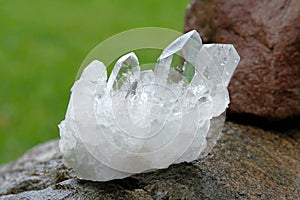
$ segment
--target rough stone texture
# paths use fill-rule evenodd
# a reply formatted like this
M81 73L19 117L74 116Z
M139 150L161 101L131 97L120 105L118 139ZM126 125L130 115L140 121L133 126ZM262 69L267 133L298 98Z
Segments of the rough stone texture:
M218 43L233 43L241 57L241 61L230 84L229 89L231 96L231 101L230 110L237 113L249 113L272 120L279 120L300 115L300 5L300 0L263 0L259 1L249 0L245 1L229 0L192 0L187 9L184 32L194 29L198 30L205 43L215 42Z
M173 165L167 169L139 175L124 179L105 182L96 182L80 180L75 177L74 171L65 167L58 149L58 141L52 141L35 147L15 162L0 167L0 199L95 199L294 199L299 199L299 165L300 151L299 147L300 135L300 130L293 130L283 134L279 132L267 131L254 127L227 122L223 131L224 135L210 154L204 159L189 164L185 163Z

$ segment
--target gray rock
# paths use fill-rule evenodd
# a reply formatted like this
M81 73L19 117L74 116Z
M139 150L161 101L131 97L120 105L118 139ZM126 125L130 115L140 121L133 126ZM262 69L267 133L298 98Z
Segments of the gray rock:
M104 199L299 199L299 165L300 151L299 147L300 135L300 130L289 131L284 134L273 131L266 131L258 128L227 122L224 129L224 134L213 150L205 159L196 161L192 163L185 163L173 165L167 169L133 176L125 179L106 182L94 182L77 179L73 170L65 167L58 149L58 141L50 141L33 148L16 161L0 167L0 200L5 199Z

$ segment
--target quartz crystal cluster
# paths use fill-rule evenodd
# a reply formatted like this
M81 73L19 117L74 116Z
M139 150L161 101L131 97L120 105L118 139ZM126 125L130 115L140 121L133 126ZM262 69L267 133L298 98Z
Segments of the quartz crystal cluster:
M142 71L135 53L130 53L120 58L116 63L108 79L107 70L103 63L96 60L91 62L84 70L72 88L70 100L65 118L60 124L60 148L66 166L74 168L79 178L100 181L125 178L133 174L165 168L174 163L189 162L206 155L218 139L224 120L222 115L229 103L229 96L227 87L231 77L239 61L239 56L232 44L209 44L203 45L199 34L193 30L179 37L164 50L158 59L154 69ZM180 58L178 66L176 66L175 58Z

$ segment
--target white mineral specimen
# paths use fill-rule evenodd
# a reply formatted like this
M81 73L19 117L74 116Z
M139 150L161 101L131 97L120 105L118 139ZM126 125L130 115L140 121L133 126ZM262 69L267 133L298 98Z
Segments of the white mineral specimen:
M229 98L227 86L234 71L239 61L239 56L232 45L222 44L215 44L203 45L199 34L195 31L191 31L178 38L166 48L158 59L155 70L140 71L138 59L134 53L126 54L118 60L107 82L107 73L104 64L95 60L86 67L78 81L74 83L65 119L59 126L60 130L60 149L66 165L75 169L79 178L100 181L105 181L127 177L133 174L150 171L156 169L166 168L173 163L190 162L207 154L216 142L220 135L220 131L224 121L222 115L229 103ZM171 67L174 57L180 55L184 61L182 66Z

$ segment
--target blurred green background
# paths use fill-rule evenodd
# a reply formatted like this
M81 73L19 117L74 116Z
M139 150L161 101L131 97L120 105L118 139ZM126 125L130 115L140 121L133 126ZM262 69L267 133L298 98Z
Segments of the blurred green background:
M70 0L62 1L54 0L50 1L42 0L0 0L0 164L15 159L28 149L36 144L59 137L57 125L64 117L69 97L69 91L74 81L77 71L87 54L99 43L109 37L122 31L138 27L152 26L157 27L163 27L179 31L183 31L184 15L189 0L145 0L141 1L133 0Z

